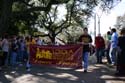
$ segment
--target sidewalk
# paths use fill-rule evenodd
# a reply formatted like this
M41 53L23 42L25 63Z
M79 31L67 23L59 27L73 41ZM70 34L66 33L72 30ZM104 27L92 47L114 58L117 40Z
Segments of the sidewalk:
M104 64L100 65L98 64L94 64L94 63L89 66L89 72L84 74L82 69L75 69L63 68L55 67L39 66L32 66L31 71L29 72L26 71L25 67L10 68L6 69L1 72L0 73L0 83L125 83L125 77L115 77L114 75L115 71L115 67L111 67L111 66Z

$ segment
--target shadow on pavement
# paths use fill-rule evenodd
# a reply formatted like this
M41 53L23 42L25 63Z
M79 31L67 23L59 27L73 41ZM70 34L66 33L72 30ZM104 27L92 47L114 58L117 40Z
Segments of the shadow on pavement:
M19 67L11 68L12 67L7 68L4 70L0 72L0 83L108 83L108 81L115 81L117 82L116 83L120 83L118 81L125 81L125 78L123 77L116 77L112 74L114 74L114 68L110 68L109 66L105 65L100 65L94 64L89 67L89 71L88 73L84 73L82 69L78 69L62 68L56 67L40 66L32 66L31 71L27 72L25 68L25 67L21 66L23 67ZM114 83L115 83L115 82L112 82Z

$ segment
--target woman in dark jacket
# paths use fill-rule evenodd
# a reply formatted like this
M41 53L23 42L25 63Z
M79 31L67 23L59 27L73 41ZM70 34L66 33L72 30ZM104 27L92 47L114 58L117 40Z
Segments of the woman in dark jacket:
M117 63L117 70L116 75L125 75L125 28L122 28L121 33L121 35L118 39L118 50Z

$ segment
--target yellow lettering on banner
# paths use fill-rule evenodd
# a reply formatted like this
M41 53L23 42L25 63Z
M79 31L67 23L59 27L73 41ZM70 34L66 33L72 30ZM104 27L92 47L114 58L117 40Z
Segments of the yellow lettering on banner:
M73 60L73 56L74 58L73 53L74 53L72 49L68 50L62 49L56 49L53 51L54 57L53 55L53 59L62 60Z
M52 53L50 51L46 51L45 57L48 59L52 59Z
M46 59L50 59L63 60L61 61L68 60L73 60L74 57L73 54L74 53L72 49L68 50L62 49L57 49L53 50L53 54L50 50L46 50L38 48L37 47L36 55L36 59L41 59L42 58Z
M36 60L33 62L37 63L39 61Z
M46 54L45 50L42 50L41 53L41 58L47 58L45 57L46 55Z
M42 64L51 64L51 62L43 61L37 61L37 63Z
M64 62L60 61L56 64L59 65L71 66L78 66L78 64L74 62Z
M39 48L37 48L36 57L37 58L41 58L41 53Z
M73 54L73 50L69 50L69 54L73 55L71 54Z
M43 58L48 59L52 59L52 54L49 50L45 51L46 50L40 50L40 48L37 48L36 57L36 59L40 59Z

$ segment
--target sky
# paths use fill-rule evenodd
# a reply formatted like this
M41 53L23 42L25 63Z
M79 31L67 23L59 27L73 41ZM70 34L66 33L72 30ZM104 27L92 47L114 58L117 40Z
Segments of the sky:
M117 17L123 15L125 12L124 8L125 10L125 0L123 0L111 10L110 13L106 14L107 13L103 13L100 19L100 32L102 35L107 33L106 32L110 30L109 27L115 28L114 27L114 26L116 22ZM65 19L63 18L66 13L66 10L64 6L62 4L60 7L59 5L58 12L59 10L59 15L58 15L60 19ZM94 18L91 18L91 20L89 24L91 24L87 27L89 27L89 31L94 34ZM96 30L96 34L97 32L96 36L98 33L98 26L96 22L96 27L97 25ZM98 14L99 15L101 13L99 9Z
M100 28L101 26L100 31L101 34L105 34L109 29L109 27L110 27L114 28L114 24L115 26L117 16L120 16L124 14L125 12L124 8L125 10L125 0L122 0L119 4L112 9L109 14L107 14L103 13L100 19ZM89 27L91 32L94 32L94 18L92 18L90 22L90 23ZM98 35L98 25L95 26L97 26L96 31ZM98 13L100 13L99 11Z

